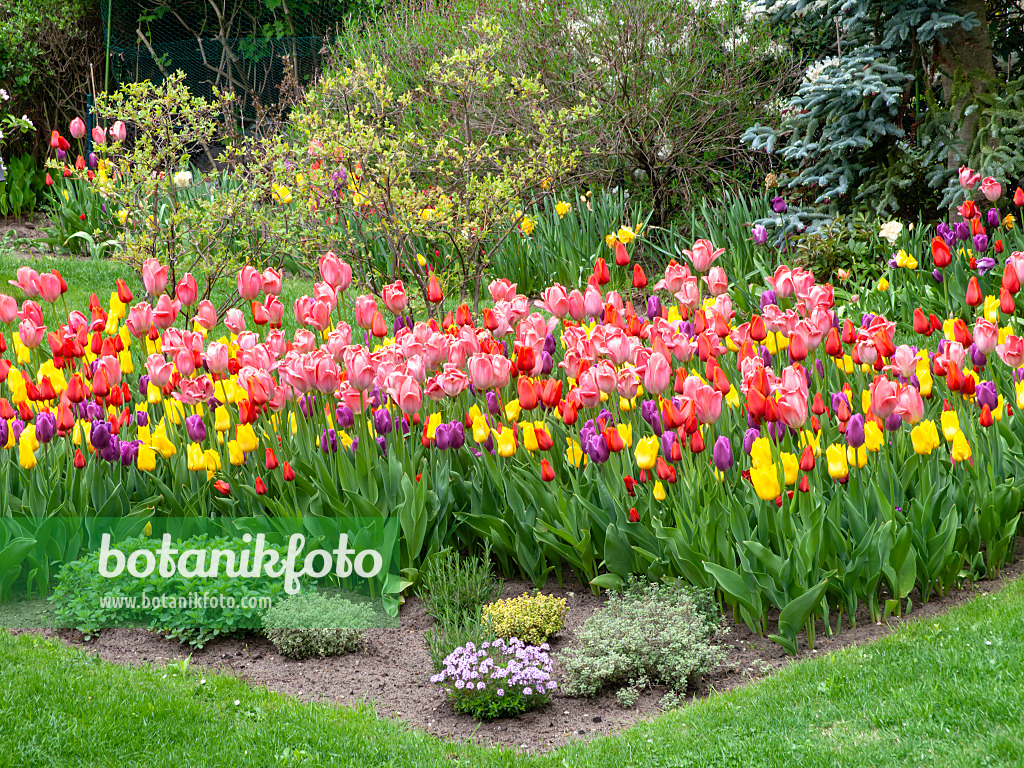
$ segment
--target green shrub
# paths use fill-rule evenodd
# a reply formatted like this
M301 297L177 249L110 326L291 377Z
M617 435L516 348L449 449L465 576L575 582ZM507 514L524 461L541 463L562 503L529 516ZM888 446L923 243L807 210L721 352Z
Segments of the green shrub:
M262 613L283 593L283 582L263 575L253 578L231 578L222 569L217 577L184 577L176 570L172 577L161 577L158 568L146 578L137 578L125 570L113 578L102 577L99 566L100 553L96 551L65 565L58 576L52 600L55 604L57 625L77 629L90 639L101 629L119 627L142 627L199 648L219 636L242 630L260 629ZM211 549L239 551L248 546L239 539L212 538L204 534L175 544L179 552L189 549ZM125 554L144 549L155 553L161 545L159 538L139 537L121 542L116 547Z
M503 582L492 574L489 549L478 557L463 557L451 550L445 550L432 556L426 563L419 591L426 612L436 623L426 634L425 640L435 670L441 670L445 658L457 648L472 642L478 646L496 637L481 621L481 612L483 605L494 600L501 592Z
M379 617L370 605L355 602L339 597L314 592L288 597L274 604L263 616L264 633L282 655L295 659L320 658L347 654L358 649L362 641L365 629L378 625Z
M532 595L525 593L521 597L499 600L483 607L482 614L482 624L503 639L519 638L528 645L539 645L562 629L568 607L565 599L539 593Z
M646 584L632 578L622 595L610 595L606 606L591 616L577 633L578 644L559 655L565 672L560 688L570 696L593 696L606 686L621 686L617 696L621 706L633 706L643 688L656 684L664 685L677 694L683 694L695 680L721 662L725 654L714 642L720 623L713 597L709 590L697 590L678 583L667 585Z

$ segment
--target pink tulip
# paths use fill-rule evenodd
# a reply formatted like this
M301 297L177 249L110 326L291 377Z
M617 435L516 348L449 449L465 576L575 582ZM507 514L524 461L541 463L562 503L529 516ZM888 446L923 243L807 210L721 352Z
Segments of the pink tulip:
M897 403L893 412L901 418L905 422L911 425L915 425L922 420L924 413L924 404L919 390L913 386L908 385L900 388L897 398Z
M237 308L232 308L227 311L224 323L227 328L233 333L238 334L245 330L246 326L245 318L242 312Z
M217 314L214 305L208 300L205 299L199 302L195 319L196 323L201 327L208 331L215 327L218 321Z
M293 344L295 351L302 353L308 353L313 351L316 347L317 340L315 335L310 331L306 329L298 329L295 334Z
M985 177L981 183L980 189L982 193L988 201L994 203L1002 196L1002 186L992 177Z
M1007 365L1012 368L1019 368L1024 362L1024 339L1014 335L1006 336L1004 343L997 346L996 351L1001 360Z
M337 364L325 353L321 352L317 357L314 372L315 387L320 392L327 394L333 393L338 389L340 382L340 378Z
M449 397L454 398L467 389L470 383L469 377L462 371L450 364L446 364L444 371L438 374L437 378L437 382L443 393Z
M92 130L91 136L94 144L101 145L106 142L106 129L100 126L95 126Z
M57 276L51 273L45 273L38 276L37 281L40 296L45 302L53 304L61 295L61 288L60 281Z
M179 301L173 300L166 294L161 294L154 310L153 317L154 324L161 330L165 330L173 325L180 310L181 305Z
M119 142L125 141L127 133L126 127L122 121L116 121L112 126L110 130L110 136L112 140Z
M898 387L895 383L888 379L880 376L875 379L870 386L871 411L880 419L884 420L893 413L896 407Z
M640 382L635 368L631 366L626 366L619 370L617 374L616 389L619 396L628 400L636 396L638 392Z
M787 265L779 265L775 271L773 276L766 281L771 284L778 299L783 299L795 295L796 289L793 279L793 271Z
M30 349L35 349L40 345L44 337L45 331L45 327L37 324L29 319L23 319L19 325L18 330L18 336L24 346Z
M574 320L578 322L585 317L585 303L583 295L578 289L573 289L568 295L568 300L569 304L568 311L569 316Z
M307 321L311 325L321 331L325 330L330 326L331 320L331 306L324 301L320 300L315 302L310 310Z
M195 364L193 356L190 350L180 349L174 356L174 363L181 376L190 376L195 370Z
M668 359L661 352L655 352L649 357L644 375L644 386L647 391L653 394L661 394L669 386L672 376L672 368Z
M153 258L149 258L142 264L142 279L144 287L148 294L152 296L157 296L163 293L166 288L168 277L169 267L166 265L161 266L157 260Z
M419 384L411 375L394 372L390 378L388 385L388 392L404 413L410 415L419 411L422 405L422 392Z
M389 311L396 315L401 315L407 306L408 301L403 283L400 279L393 283L384 286L382 293L383 302Z
M701 273L706 272L717 258L725 252L724 248L715 249L710 240L702 239L695 242L691 250L683 250L682 253L686 255L690 260L695 270Z
M915 373L918 358L912 348L906 345L900 345L896 350L892 358L892 365L888 367L896 371L901 376L908 379Z
M262 278L259 272L252 266L246 264L239 273L237 279L238 292L243 299L247 301L252 301L257 299L262 290Z
M25 296L30 298L39 295L38 273L33 269L27 266L19 267L16 273L17 280L12 281L8 281L10 285L20 288L24 292Z
M149 376L150 384L158 388L163 388L170 380L173 370L172 364L165 359L163 355L159 354L152 354L147 358L146 365L147 372Z
M175 291L177 298L183 306L189 307L194 304L198 296L198 286L195 277L189 272L179 281Z
M262 272L262 283L264 292L270 296L275 296L279 295L282 289L283 281L283 276L281 272L269 267Z
M69 131L73 138L80 141L86 134L86 125L80 117L76 117L70 122Z
M987 355L991 354L996 348L998 344L999 328L996 324L982 318L979 318L976 322L974 328L974 342L977 346L978 350Z
M339 258L333 252L329 252L321 258L320 265L321 274L324 280L338 291L344 292L350 286L352 279L352 271L351 266Z
M493 388L496 384L497 379L494 368L491 354L473 354L469 359L468 366L469 376L475 389L480 392Z
M228 370L229 362L229 350L226 344L218 342L211 342L206 349L206 356L207 366L211 373L222 374Z
M371 329L373 322L373 318L377 311L377 304L372 296L362 295L356 298L355 307L356 323L365 330Z
M270 295L265 306L268 317L272 326L279 326L282 321L285 309L283 304L276 295Z
M708 275L703 278L707 285L711 295L716 297L726 294L728 287L728 279L724 269L717 266L709 270Z
M723 393L707 385L702 385L696 391L693 398L694 412L699 422L703 424L715 424L722 414ZM803 403L804 417L797 426L806 420L806 399L801 398ZM785 420L785 414L783 410L783 417ZM780 399L780 410L782 405Z
M582 407L592 408L597 407L601 401L601 391L598 385L595 370L589 369L581 375L577 387L572 393Z
M122 379L122 373L119 361L114 355L103 355L96 363L97 371L101 369L106 373L108 382L112 386L120 386Z
M617 387L617 372L615 366L608 360L601 360L592 369L595 382L599 390L605 394L609 394L616 391Z
M21 309L18 316L23 319L28 319L38 325L45 325L42 310L39 304L32 300L26 299L22 304Z
M570 306L568 297L564 287L556 284L545 289L542 295L542 300L534 303L539 307L544 309L556 317L562 319L569 314Z
M375 368L368 350L361 345L344 353L344 365L348 375L348 380L352 387L360 391L369 390L374 384Z
M602 312L604 308L604 304L600 290L589 284L584 294L584 311L587 317L598 317Z
M509 301L517 295L517 284L511 282L505 278L491 282L489 286L489 291L495 303L502 301Z
M981 179L980 174L975 172L965 166L960 166L958 173L958 180L961 187L966 190L972 189Z
M18 306L17 302L13 297L6 294L0 294L0 322L7 324L11 323L18 317Z

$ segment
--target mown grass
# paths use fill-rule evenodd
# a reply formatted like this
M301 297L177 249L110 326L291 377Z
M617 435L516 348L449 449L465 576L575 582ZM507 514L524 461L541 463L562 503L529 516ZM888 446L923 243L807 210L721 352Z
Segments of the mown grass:
M690 705L612 737L535 756L442 741L405 726L378 718L371 710L299 703L285 696L253 689L233 678L193 670L184 675L164 666L129 668L102 663L87 653L32 635L0 637L0 765L35 766L313 766L674 766L699 767L802 766L1008 766L1024 764L1024 586L1017 582L995 595L983 595L939 618L917 621L876 643L793 664L772 678Z

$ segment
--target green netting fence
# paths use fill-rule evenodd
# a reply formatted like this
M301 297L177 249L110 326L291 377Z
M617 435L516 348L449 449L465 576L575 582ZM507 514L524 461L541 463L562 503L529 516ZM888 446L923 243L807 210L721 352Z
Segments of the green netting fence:
M210 98L215 88L234 91L239 117L250 120L278 101L279 92L289 70L299 82L305 82L319 70L331 42L349 19L371 8L365 0L100 0L104 33L107 41L109 70L104 76L110 84L148 80L157 83L176 70L182 70L193 93Z

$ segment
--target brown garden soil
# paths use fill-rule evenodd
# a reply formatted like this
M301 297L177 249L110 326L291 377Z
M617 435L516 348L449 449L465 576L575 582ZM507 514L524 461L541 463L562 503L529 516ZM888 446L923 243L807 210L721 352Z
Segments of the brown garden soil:
M44 250L39 248L33 241L46 235L44 228L50 226L51 222L44 216L40 214L33 214L20 219L12 218L0 218L0 242L5 244L12 249L12 255L16 258L28 259L46 255L53 255L48 246L44 246Z
M107 630L86 643L76 631L58 630L59 638L111 662L134 665L161 664L190 657L193 665L234 674L252 683L303 700L346 705L369 702L382 717L394 717L438 736L534 751L547 751L573 740L608 735L659 712L659 702L666 691L657 689L645 691L635 709L620 709L612 691L593 699L574 699L555 694L550 706L515 719L503 719L481 724L456 713L429 679L433 672L423 637L432 622L415 596L401 606L400 628L369 630L362 651L345 656L297 661L280 656L266 639L255 634L217 640L197 651L144 630ZM924 605L913 595L914 608L910 616L874 624L863 606L853 629L844 622L840 630L829 638L819 624L815 651L808 651L803 636L799 655L789 656L775 643L727 620L728 630L723 641L728 653L726 662L703 679L689 699L708 697L771 674L792 662L883 637L906 622L935 616L974 596L995 592L1024 569L1019 552L1017 562L1004 570L999 579L968 584ZM575 631L605 601L577 583L566 582L562 589L553 584L543 591L567 598L569 606L565 629L551 642L553 654L573 643ZM516 596L531 587L524 581L507 581L502 596Z

